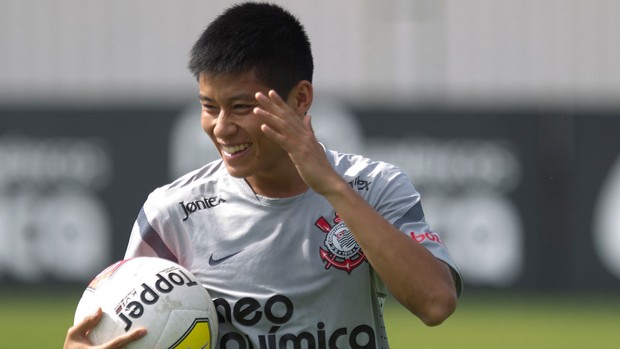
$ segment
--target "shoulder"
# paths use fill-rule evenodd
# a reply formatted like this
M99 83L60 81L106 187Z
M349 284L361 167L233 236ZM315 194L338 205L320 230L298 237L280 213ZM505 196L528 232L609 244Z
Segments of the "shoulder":
M409 181L405 173L398 167L390 163L379 160L371 159L363 155L358 154L344 153L333 150L326 149L326 154L332 165L343 178L348 181L353 180L358 177L365 177L372 178L376 180L387 181L392 181L398 178L405 179Z
M216 186L218 182L227 177L228 173L223 165L222 160L216 160L186 174L167 184L154 189L150 194L148 200L156 200L160 201L168 198L174 201L178 196L195 190L207 187L212 187Z

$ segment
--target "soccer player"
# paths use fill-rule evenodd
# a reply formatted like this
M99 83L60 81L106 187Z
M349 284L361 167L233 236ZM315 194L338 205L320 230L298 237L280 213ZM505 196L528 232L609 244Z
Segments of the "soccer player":
M125 257L158 256L178 262L196 275L214 298L219 320L219 335L215 348L389 348L383 321L383 304L388 292L414 315L430 326L439 325L454 312L461 287L461 278L453 261L439 236L431 230L424 217L420 197L408 177L393 165L325 148L314 136L309 112L313 99L313 60L309 41L303 27L295 17L279 6L262 3L245 3L229 8L209 25L192 48L189 69L197 78L202 109L201 124L222 157L152 192L134 223ZM100 319L100 312L79 323L68 331L65 348L89 348L85 333ZM116 348L144 335L144 329L124 336L100 348Z

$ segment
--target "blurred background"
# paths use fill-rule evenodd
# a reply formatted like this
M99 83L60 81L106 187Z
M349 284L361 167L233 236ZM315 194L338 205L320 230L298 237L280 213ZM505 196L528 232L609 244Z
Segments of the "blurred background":
M443 237L466 280L463 300L503 296L568 296L579 301L620 292L620 29L620 0L392 0L278 1L300 18L308 33L314 50L316 101L311 111L318 136L327 146L391 162L405 169L422 195L427 220ZM67 289L80 291L99 270L122 257L131 226L150 190L217 157L200 128L196 82L186 68L189 49L207 24L234 1L190 0L184 1L0 0L0 290L5 296L31 290ZM611 323L620 324L620 316L610 316ZM618 297L608 305L618 311Z

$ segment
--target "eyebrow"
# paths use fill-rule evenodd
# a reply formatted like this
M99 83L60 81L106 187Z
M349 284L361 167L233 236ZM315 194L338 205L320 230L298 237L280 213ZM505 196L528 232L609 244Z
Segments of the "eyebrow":
M208 102L212 102L213 100L210 98L204 95L199 95L199 100Z
M239 93L241 94L231 96L231 97L227 99L228 102L233 101L241 100L246 101L250 100L254 101L256 100L255 95L247 93ZM205 95L201 94L200 93L199 98L201 101L210 102L215 102L213 99Z

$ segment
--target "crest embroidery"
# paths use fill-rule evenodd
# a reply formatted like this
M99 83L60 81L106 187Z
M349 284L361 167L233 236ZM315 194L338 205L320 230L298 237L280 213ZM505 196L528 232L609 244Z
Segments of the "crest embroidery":
M320 257L325 263L325 269L329 269L333 266L338 269L343 270L350 274L353 270L366 260L365 256L359 245L351 233L349 229L336 213L333 222L333 227L326 218L321 217L314 223L318 228L326 234L323 247L320 247Z

